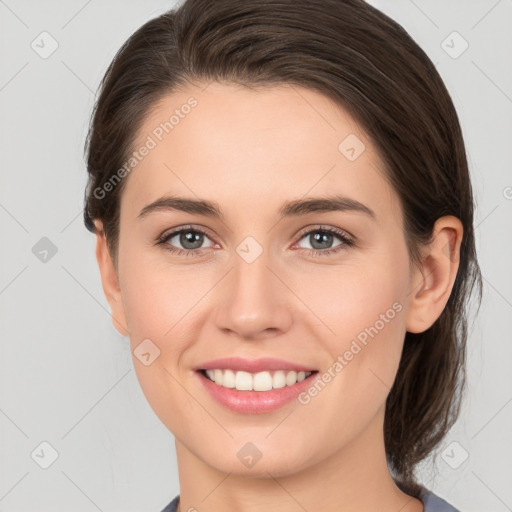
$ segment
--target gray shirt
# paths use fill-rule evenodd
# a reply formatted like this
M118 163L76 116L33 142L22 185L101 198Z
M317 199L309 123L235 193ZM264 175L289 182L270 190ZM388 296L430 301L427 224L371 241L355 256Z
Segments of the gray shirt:
M449 504L446 501L427 490L424 490L421 495L420 498L424 505L424 512L460 512ZM180 495L178 495L160 512L176 512L179 500Z

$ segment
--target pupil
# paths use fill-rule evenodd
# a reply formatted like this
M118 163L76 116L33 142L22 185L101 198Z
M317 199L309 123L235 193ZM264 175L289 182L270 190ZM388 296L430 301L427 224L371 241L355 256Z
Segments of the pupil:
M202 244L202 234L194 232L188 231L190 232L183 232L180 237L180 244L187 249L194 249L200 247ZM192 247L187 246L188 243L192 243Z
M320 244L325 243L329 246L330 237L332 237L333 236L329 233L317 233L313 235L312 235L314 243L311 244L314 248L324 249L329 247L322 247L324 246L316 247L315 247L315 243L320 243Z

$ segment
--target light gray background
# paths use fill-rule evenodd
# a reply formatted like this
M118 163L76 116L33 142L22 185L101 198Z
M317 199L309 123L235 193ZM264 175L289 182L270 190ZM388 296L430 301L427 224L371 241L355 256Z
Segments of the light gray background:
M0 222L1 228L0 283L0 510L6 512L160 511L179 491L173 438L147 404L134 373L128 341L113 330L95 259L94 238L82 224L82 202L86 173L82 154L87 125L100 79L121 43L140 25L174 6L172 1L71 0L55 1L0 0ZM477 202L476 221L477 246L484 277L484 302L469 339L469 392L461 417L444 442L435 463L422 465L422 482L464 512L500 512L512 510L512 374L511 370L512 262L512 156L512 4L510 0L447 1L375 0L370 2L403 25L436 64L452 96L463 128ZM44 30L50 33L60 46L45 60L30 45ZM49 237L58 251L44 263L31 250L42 237ZM449 35L456 30L470 45L457 59L446 53L460 51L462 42ZM47 470L40 467L52 455L44 440L58 452L58 458Z

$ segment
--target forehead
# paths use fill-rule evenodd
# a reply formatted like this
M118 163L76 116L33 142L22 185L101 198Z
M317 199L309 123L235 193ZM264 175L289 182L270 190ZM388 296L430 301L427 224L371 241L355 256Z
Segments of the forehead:
M137 161L127 174L127 181L122 200L122 207L134 216L148 203L166 194L212 199L225 207L226 215L238 215L242 209L251 211L276 208L286 200L337 193L370 205L383 216L394 215L398 221L401 213L396 209L397 198L384 177L382 162L372 142L349 114L324 95L311 90L289 85L251 89L232 84L221 84L214 82L207 86L189 88L163 97L151 110L142 123L133 150L139 152Z

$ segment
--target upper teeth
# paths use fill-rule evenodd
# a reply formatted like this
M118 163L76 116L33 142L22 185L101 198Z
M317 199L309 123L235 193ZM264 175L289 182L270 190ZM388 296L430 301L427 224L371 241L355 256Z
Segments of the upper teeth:
M275 388L281 388L287 385L290 386L303 380L313 372L279 370L277 371L264 371L253 374L245 371L235 371L228 369L210 369L205 371L210 379L220 386L242 390L266 391Z

